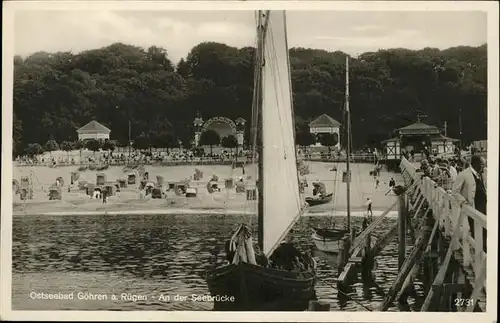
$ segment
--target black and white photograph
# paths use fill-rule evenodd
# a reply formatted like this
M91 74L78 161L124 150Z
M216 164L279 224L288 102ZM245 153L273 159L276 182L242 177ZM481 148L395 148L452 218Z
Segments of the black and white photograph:
M498 24L498 4L478 1L476 9L450 1L448 10L427 5L394 8L394 2L358 3L356 10L333 6L294 9L292 5L259 7L246 3L197 3L176 7L117 3L86 2L86 6L47 2L46 8L21 2L3 5L12 18L10 49L4 60L12 73L4 72L3 123L2 150L2 285L2 317L15 318L17 313L36 318L40 312L79 311L78 319L101 313L157 311L208 312L196 317L208 320L210 312L351 312L359 313L462 312L488 312L476 320L492 319L496 312L496 268L498 238L496 229L498 150L498 80L498 32L488 27ZM12 191L5 185L12 176Z

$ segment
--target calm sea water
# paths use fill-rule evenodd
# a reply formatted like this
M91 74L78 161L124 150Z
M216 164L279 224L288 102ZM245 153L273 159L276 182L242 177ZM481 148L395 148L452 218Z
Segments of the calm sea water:
M213 251L215 246L222 246L240 223L252 221L256 230L256 218L251 216L215 215L143 215L123 215L119 216L15 216L13 222L13 261L12 302L13 310L211 310L213 305L209 302L169 301L158 300L160 295L184 296L209 294L204 277L207 270L213 268ZM336 286L337 269L334 260L323 254L315 254L318 264L318 282L316 288L319 300L330 303L332 310L367 311L360 303L370 308L376 308L383 299L383 293L388 291L397 274L397 243L396 238L377 259L378 267L375 272L375 280L379 286L364 287L362 283L356 283L348 294L354 301L340 294L331 286ZM331 218L310 216L301 218L291 234L306 248L312 246L309 226L329 224ZM74 293L74 300L37 300L30 297L31 292L40 293ZM374 234L381 236L394 223L395 219L386 219ZM77 299L79 294L85 298L86 293L109 295L108 300ZM121 300L121 293L146 296L143 300ZM362 218L353 218L353 226L361 227ZM338 226L343 224L344 218L338 217L334 219ZM119 300L110 300L111 293L118 295Z

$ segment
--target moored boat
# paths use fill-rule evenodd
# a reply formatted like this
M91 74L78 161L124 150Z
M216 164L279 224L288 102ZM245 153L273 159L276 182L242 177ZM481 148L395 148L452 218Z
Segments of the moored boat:
M351 220L350 219L350 191L351 173L350 169L351 149L351 137L350 120L349 97L349 60L346 56L346 81L345 102L345 106L347 130L347 144L346 150L347 154L346 163L346 171L343 176L345 183L346 181L347 199L347 213L346 226L345 230L333 228L313 228L313 233L311 237L317 249L324 252L331 253L338 253L340 249L340 245L342 240L345 235L350 233Z
M314 206L324 204L331 202L333 197L333 193L329 193L331 194L328 194L319 198L309 197L305 198L306 203L310 206Z

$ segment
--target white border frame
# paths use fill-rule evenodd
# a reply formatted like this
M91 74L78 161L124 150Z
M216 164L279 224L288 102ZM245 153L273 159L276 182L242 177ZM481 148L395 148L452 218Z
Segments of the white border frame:
M7 320L36 320L51 321L74 320L103 321L107 320L126 321L264 321L345 322L443 322L444 320L458 322L496 322L497 304L498 190L498 161L499 75L498 71L499 63L498 1L421 1L417 2L403 1L330 1L326 2L314 1L178 1L159 2L139 1L38 1L10 1L3 3L3 13L2 108L2 188L1 211L1 257L0 276L1 280L0 301L0 318ZM436 313L390 312L347 312L343 311L329 312L232 312L164 311L11 311L12 237L12 192L11 188L12 168L12 110L13 76L13 39L14 11L24 9L41 10L192 10L255 10L259 9L286 10L385 11L482 11L487 13L488 75L488 177L488 232L488 290L487 313Z

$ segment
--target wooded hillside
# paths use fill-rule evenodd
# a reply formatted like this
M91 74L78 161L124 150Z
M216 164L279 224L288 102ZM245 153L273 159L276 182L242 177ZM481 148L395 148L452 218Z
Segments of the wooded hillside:
M153 46L146 49L118 43L102 48L74 54L68 52L50 53L40 52L24 58L16 56L14 60L14 153L22 153L29 143L45 144L50 138L58 142L77 140L76 129L94 119L111 129L111 138L125 144L128 138L128 123L131 119L133 139L143 133L150 138L163 138L167 145L175 146L179 139L186 143L193 138L192 122L198 110L205 120L213 116L240 117L251 120L254 48L234 48L224 44L207 42L194 46L187 57L174 66L165 49ZM393 49L364 54L350 61L350 103L352 115L353 143L355 147L378 145L380 141L389 137L392 130L414 122L418 111L428 115L424 122L441 127L446 120L448 124L448 136L457 138L459 134L459 112L463 113L463 140L485 139L487 131L487 49L484 45L479 47L459 47L442 50L428 48L421 50ZM295 115L299 132L316 116L326 113L343 123L345 53L293 47L290 51L291 57Z

